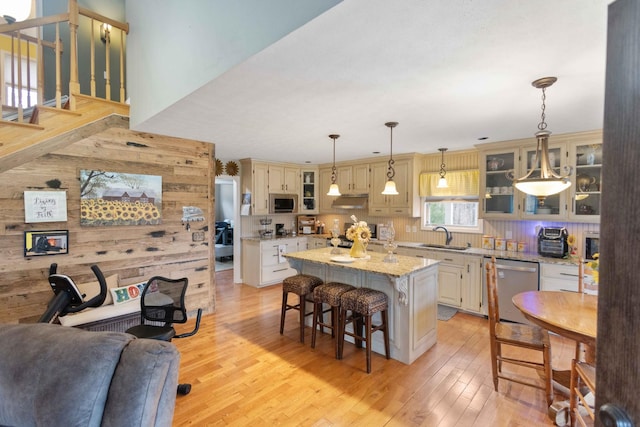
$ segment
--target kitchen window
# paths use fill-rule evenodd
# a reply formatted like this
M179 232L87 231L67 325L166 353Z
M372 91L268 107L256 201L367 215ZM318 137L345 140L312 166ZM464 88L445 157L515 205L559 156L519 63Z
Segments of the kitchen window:
M420 194L423 198L421 230L430 230L439 225L444 225L451 231L475 233L483 233L482 221L479 217L479 170L468 170L466 171L455 171L447 172L446 176L449 187L445 189L437 189L437 182L440 177L438 173L424 173L420 175Z

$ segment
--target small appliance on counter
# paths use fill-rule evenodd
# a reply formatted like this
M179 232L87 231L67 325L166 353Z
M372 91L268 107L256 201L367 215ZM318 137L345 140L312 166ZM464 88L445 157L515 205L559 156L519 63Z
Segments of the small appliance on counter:
M562 258L567 255L569 250L568 245L568 233L565 227L541 227L541 228L538 234L538 254L547 257Z

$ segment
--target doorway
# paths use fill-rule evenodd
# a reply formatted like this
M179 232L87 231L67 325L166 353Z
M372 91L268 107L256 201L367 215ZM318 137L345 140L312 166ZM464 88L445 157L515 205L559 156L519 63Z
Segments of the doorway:
M234 283L240 283L240 278L241 253L240 249L241 223L239 214L240 210L240 176L228 176L222 175L215 178L215 222L216 226L215 235L215 255L216 272L233 269L233 279Z

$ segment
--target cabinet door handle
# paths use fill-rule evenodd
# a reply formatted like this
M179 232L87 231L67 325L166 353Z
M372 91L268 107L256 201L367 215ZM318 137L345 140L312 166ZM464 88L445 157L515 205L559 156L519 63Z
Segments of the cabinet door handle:
M273 270L273 272L277 272L284 271L288 270L288 268L283 268L281 269Z
M442 259L445 261L453 262L453 259L445 258Z
M580 276L578 274L574 274L561 272L560 275L565 276L576 277L576 278Z
M500 264L496 264L496 269L508 270L511 271L532 272L536 272L537 270L536 268L522 267L517 267L504 265Z

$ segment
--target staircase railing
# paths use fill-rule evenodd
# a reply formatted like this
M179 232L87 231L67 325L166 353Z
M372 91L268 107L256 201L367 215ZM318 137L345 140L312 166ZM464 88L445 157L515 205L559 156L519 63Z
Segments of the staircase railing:
M117 102L126 103L124 54L129 25L120 22L79 6L76 0L68 0L68 12L28 20L0 25L0 38L5 38L5 43L0 39L0 46L4 46L9 39L10 51L0 50L5 55L5 62L10 61L10 76L5 75L6 65L0 72L2 87L0 94L2 98L2 112L3 120L11 120L22 124L26 121L25 112L28 106L33 105L32 92L35 87L37 98L35 104L42 105L46 102L45 97L55 98L55 107L76 110L76 95L81 94L112 101L112 81L119 81L119 90L115 90ZM96 68L98 61L98 54L102 53L104 45L104 87L97 87ZM115 47L119 54L119 60L115 71L111 66L112 38L116 43ZM78 46L88 47L89 49L88 59L85 55L80 63L78 56ZM64 46L68 46L68 68L63 67ZM36 63L37 82L32 81L32 62ZM89 82L82 89L79 77L80 69L83 73L83 82ZM54 61L47 60L46 51L53 52ZM46 83L45 75L55 83ZM64 25L68 25L68 35L65 30Z

